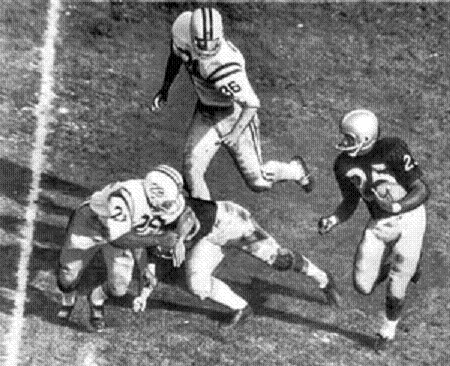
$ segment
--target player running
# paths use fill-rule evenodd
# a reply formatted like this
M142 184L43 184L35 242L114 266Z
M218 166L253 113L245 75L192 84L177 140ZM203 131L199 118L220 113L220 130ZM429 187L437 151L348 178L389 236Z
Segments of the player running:
M423 174L404 141L394 137L379 139L379 125L377 117L369 110L359 109L346 114L340 123L340 132L344 138L336 147L342 151L335 160L334 171L343 199L332 215L319 219L319 232L323 234L330 231L333 227L348 220L356 209L361 198L366 204L371 216L358 247L355 257L353 275L355 290L365 295L371 294L376 286L388 278L385 315L381 328L377 334L376 351L386 347L388 341L393 341L404 303L407 287L410 282L417 282L420 275L419 264L426 224L426 214L424 204L429 195L429 190L423 179Z
M242 321L251 313L251 309L247 301L236 293L225 283L212 274L224 258L223 248L228 245L232 245L243 250L279 271L292 270L296 272L300 272L313 279L326 296L328 303L341 306L342 300L331 275L315 265L307 258L296 251L281 247L274 238L259 225L248 211L239 205L230 201L207 201L196 198L185 197L176 179L171 181L160 175L150 171L146 178L146 186L154 192L158 192L159 196L148 194L149 204L153 211L155 220L159 219L162 223L162 227L168 230L173 226L177 227L179 232L189 233L184 235L184 239L176 241L177 245L174 253L177 258L176 265L182 265L187 248L186 261L187 280L189 289L202 300L208 298L226 306L233 311L229 326L233 326ZM154 246L153 242L147 243L144 237L138 237L132 231L111 242L112 245L124 248ZM176 192L177 186L179 190L176 199L172 192ZM171 210L176 201L177 210ZM186 245L180 247L181 242Z
M183 62L190 76L198 97L196 108L189 128L184 153L183 173L186 180L187 188L191 196L207 200L211 199L210 193L205 181L205 173L212 159L222 144L226 147L249 188L257 192L270 189L275 182L292 180L301 185L306 192L313 190L313 180L302 157L295 157L288 163L273 160L263 163L261 155L260 136L260 122L256 114L261 104L247 77L244 58L239 50L229 41L224 38L222 19L220 13L214 8L206 7L184 12L173 22L171 46L162 86L153 99L151 111L159 111L167 100L169 90Z

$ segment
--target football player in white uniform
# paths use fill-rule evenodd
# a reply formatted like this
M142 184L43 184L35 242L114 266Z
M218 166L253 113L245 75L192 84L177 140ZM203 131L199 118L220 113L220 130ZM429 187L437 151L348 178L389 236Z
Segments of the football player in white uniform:
M342 299L330 274L317 267L307 258L296 251L281 247L274 238L259 225L248 211L239 205L230 201L210 201L189 197L183 197L180 189L179 201L183 206L183 210L179 210L174 214L166 215L166 208L159 203L150 198L150 205L154 210L155 218L160 218L163 223L162 227L169 230L171 226L180 227L179 231L187 233L182 240L176 241L177 245L181 243L185 243L185 248L177 248L176 251L183 251L178 256L178 265L182 263L187 248L186 261L187 279L190 290L202 300L209 298L232 309L233 315L229 325L234 325L241 321L252 312L247 301L237 294L225 283L212 274L224 257L223 246L232 245L243 250L279 271L291 270L302 273L314 280L325 294L330 304L341 305ZM112 245L122 248L153 246L130 232L123 237L111 242ZM161 177L150 172L146 179L149 185L160 188L161 196L159 202L166 202L175 201L165 198L165 190L175 190L176 183L161 182ZM162 213L160 217L156 212Z
M151 111L159 111L167 100L169 90L183 62L199 97L192 120L188 130L188 135L184 153L183 172L189 193L193 197L209 200L211 197L204 176L209 164L221 145L225 146L233 158L247 185L256 192L270 189L275 182L291 180L300 184L307 193L313 189L313 180L303 159L297 156L288 163L273 160L263 163L261 155L260 136L260 122L257 115L260 102L247 77L244 58L239 50L230 42L224 38L221 14L215 9L207 7L184 12L173 22L171 48L166 68L163 84L153 99Z
M335 159L334 172L342 194L343 199L332 215L321 218L319 222L319 230L321 234L328 232L336 225L348 220L356 209L361 198L366 204L371 216L358 247L355 257L353 276L355 289L365 295L370 295L376 286L388 278L385 315L381 328L377 335L376 350L384 349L388 342L394 339L403 306L408 283L417 281L420 273L419 264L426 224L426 216L424 204L429 195L429 188L423 180L423 174L404 141L395 137L379 139L379 125L377 117L369 110L359 109L347 113L340 123L340 132L344 139L336 147L343 152Z
M79 281L83 271L97 252L102 251L107 269L107 281L103 284L92 290L88 297L90 308L90 324L99 331L105 327L104 314L104 302L110 295L119 296L125 295L132 277L133 267L137 259L141 274L146 275L147 287L154 285L154 279L146 268L147 263L146 252L138 249L122 249L111 246L110 242L130 232L139 237L145 237L147 243L151 242L155 245L159 244L164 240L177 240L176 229L171 233L161 231L161 212L157 212L158 218L149 202L164 206L169 210L166 215L172 214L178 217L180 209L184 209L184 204L178 202L179 198L178 190L182 187L182 177L177 171L167 165L160 165L153 170L154 174L161 176L160 181L164 184L168 180L169 184L176 180L180 181L180 188L170 191L170 187L164 190L164 197L173 197L175 201L169 205L165 202L160 202L161 191L149 185L142 179L135 179L109 184L100 191L96 192L74 212L67 225L65 241L59 257L59 266L57 280L58 286L62 293L62 305L57 316L62 320L68 320L75 305Z

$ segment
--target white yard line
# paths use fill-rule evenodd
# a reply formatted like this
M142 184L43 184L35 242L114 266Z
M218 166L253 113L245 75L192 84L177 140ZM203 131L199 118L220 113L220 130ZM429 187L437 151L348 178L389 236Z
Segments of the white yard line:
M47 28L44 34L44 44L41 50L41 86L38 103L35 109L35 115L37 119L37 127L35 133L35 140L31 160L32 181L28 199L28 205L25 216L26 221L21 231L21 248L17 274L18 282L17 289L14 293L14 307L12 317L11 327L6 337L6 366L17 366L19 361L19 353L24 323L24 310L26 299L26 291L29 273L28 267L31 254L34 231L34 223L37 211L37 201L40 189L40 178L44 168L45 159L44 152L47 133L47 125L52 118L51 113L53 100L55 96L52 89L54 85L53 69L55 57L55 42L58 32L57 26L59 17L60 0L50 0L47 18Z

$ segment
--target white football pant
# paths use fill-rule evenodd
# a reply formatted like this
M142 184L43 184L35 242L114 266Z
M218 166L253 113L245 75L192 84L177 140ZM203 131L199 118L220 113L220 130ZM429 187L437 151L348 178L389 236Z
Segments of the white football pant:
M405 297L407 287L417 268L421 253L426 224L426 216L425 207L422 205L412 211L380 220L370 220L365 230L355 256L354 273L354 283L357 290L364 294L369 294L374 290L381 268L386 257L392 255L392 262L389 277L388 295L401 300Z

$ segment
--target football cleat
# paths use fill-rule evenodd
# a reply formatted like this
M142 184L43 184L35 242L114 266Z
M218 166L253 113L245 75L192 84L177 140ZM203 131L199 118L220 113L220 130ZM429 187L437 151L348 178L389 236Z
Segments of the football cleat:
M378 332L376 335L375 345L374 343L374 349L377 354L379 354L382 352L387 350L392 342L392 340L386 337L384 337L380 334Z
M75 304L71 305L62 305L59 310L57 314L57 317L59 321L63 322L67 322L69 319L72 313L75 306Z
M253 314L253 311L249 304L243 308L236 310L233 313L230 321L226 323L221 324L221 327L225 329L230 329L236 326L244 323L248 318L250 316Z
M306 193L309 193L314 189L315 185L315 181L313 177L311 175L308 167L306 163L303 158L304 157L298 156L294 156L291 160L291 162L295 162L298 166L300 170L301 169L303 177L299 180L297 182L303 189Z
M105 315L104 305L94 305L91 298L92 292L88 295L88 299L90 311L90 317L89 321L91 326L98 332L102 331L106 328Z
M327 284L322 290L325 295L327 299L327 303L330 305L334 305L338 307L342 307L343 305L343 300L332 275L328 272L327 272L328 282Z

